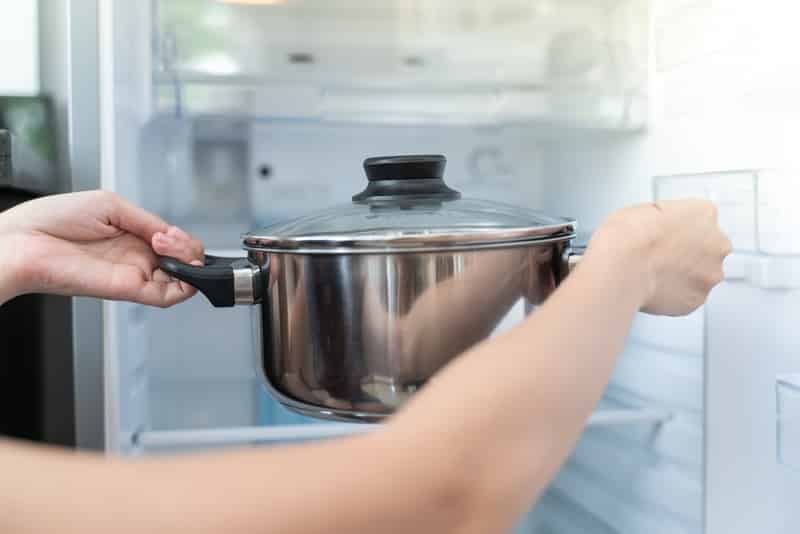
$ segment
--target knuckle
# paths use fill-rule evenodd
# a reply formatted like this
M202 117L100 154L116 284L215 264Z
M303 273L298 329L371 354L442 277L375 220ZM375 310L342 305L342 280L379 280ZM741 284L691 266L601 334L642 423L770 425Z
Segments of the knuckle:
M105 190L100 190L97 194L97 203L105 206L113 212L119 212L124 202L123 198L118 194L114 192Z
M120 199L119 195L111 191L105 190L98 190L93 192L97 199L104 202L113 203L117 203Z

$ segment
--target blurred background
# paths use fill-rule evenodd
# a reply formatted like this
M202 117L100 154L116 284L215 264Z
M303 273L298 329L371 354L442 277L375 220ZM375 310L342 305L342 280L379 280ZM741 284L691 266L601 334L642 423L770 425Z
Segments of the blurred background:
M448 157L446 180L467 196L512 203L578 219L584 240L610 211L629 203L700 196L714 201L736 249L726 267L726 279L703 309L683 319L638 316L611 384L572 457L539 504L516 530L521 533L793 533L800 519L792 498L800 489L800 411L800 333L793 327L800 314L800 213L794 205L800 189L797 141L800 136L798 7L785 1L709 0L330 0L20 0L4 5L0 28L0 125L13 133L16 167L2 187L9 206L28 196L101 187L112 189L201 237L212 252L240 256L240 233L343 202L363 188L362 159L378 154L441 153ZM249 309L212 310L201 297L170 311L83 299L33 303L27 323L19 310L0 321L41 325L26 339L6 340L6 353L35 354L24 361L59 362L12 370L0 360L0 378L28 376L30 387L5 387L5 406L31 406L30 412L0 432L125 455L179 453L200 448L268 444L349 432L349 427L313 421L291 413L272 400L261 383ZM523 319L524 307L516 306L500 328ZM593 325L576 325L576 335L591 335Z

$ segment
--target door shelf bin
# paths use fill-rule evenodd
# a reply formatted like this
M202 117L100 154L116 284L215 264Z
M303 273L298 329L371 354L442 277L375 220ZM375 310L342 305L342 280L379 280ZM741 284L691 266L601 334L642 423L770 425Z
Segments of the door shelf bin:
M791 258L800 254L800 214L795 205L797 179L800 171L790 168L730 170L663 176L657 176L654 180L654 191L656 200L692 198L702 198L712 201L718 207L720 225L732 242L734 250L739 253Z

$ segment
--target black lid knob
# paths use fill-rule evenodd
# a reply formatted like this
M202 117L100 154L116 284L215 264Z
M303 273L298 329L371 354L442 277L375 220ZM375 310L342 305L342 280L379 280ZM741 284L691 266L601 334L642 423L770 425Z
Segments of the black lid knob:
M442 155L405 155L403 156L384 156L367 158L364 162L364 167L369 181L416 179L442 179L447 159Z
M448 187L443 180L446 158L442 155L406 155L402 156L388 156L367 158L363 163L369 183L366 189L352 198L355 202L378 201L451 200L460 198L460 193Z

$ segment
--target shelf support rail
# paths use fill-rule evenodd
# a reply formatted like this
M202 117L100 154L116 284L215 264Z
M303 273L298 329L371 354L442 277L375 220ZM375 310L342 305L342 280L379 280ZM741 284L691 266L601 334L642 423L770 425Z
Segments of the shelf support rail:
M134 446L143 450L246 445L327 439L367 432L379 428L381 425L341 423L239 427L209 429L152 431L143 431L133 435ZM616 410L601 410L594 413L586 423L588 428L628 425L661 424L668 421L672 415L666 411L647 409L618 409Z

